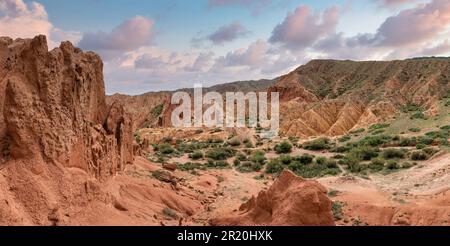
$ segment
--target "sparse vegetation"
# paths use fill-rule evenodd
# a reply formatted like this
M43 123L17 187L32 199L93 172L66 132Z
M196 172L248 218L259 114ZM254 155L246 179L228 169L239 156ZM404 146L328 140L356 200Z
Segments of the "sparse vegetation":
M426 120L427 118L423 112L417 112L413 114L412 114L410 118L411 119L419 119Z
M378 130L386 128L390 126L390 124L384 123L380 124L375 124L371 126L370 126L369 130L372 131Z
M266 173L271 174L277 174L281 173L284 169L284 167L278 159L274 159L269 161L266 167Z
M265 153L261 151L255 151L250 158L250 161L261 165L264 165L267 159L265 156Z
M179 218L178 214L173 210L169 208L168 209L167 207L163 209L162 213L163 215L175 220Z
M162 113L164 108L164 104L161 104L159 105L154 108L153 108L151 112L153 116L160 116Z
M421 129L419 128L414 127L416 128L410 128L409 131L412 132L416 133L421 131Z
M352 137L350 135L347 135L343 136L337 140L342 143L344 142L348 142L347 141L351 140Z
M395 158L401 159L405 157L405 151L398 149L391 148L389 149L385 149L382 154L385 159L397 159Z
M203 170L207 169L206 168L203 164L199 163L191 162L186 162L188 163L181 164L177 164L177 168L182 171L190 171L198 169Z
M293 147L292 144L287 141L284 141L279 144L276 145L275 148L276 153L281 154L286 154L291 152Z
M201 151L196 151L194 152L190 154L189 153L189 158L193 159L194 160L198 160L204 158L204 153Z
M314 140L306 142L301 146L304 148L304 149L316 151L322 150L326 150L331 148L330 143L330 139L326 138L319 138Z
M214 160L225 160L234 156L236 152L234 149L226 147L219 147L221 148L217 148L209 150L206 153L206 157L211 159Z
M216 161L212 160L208 160L207 165L206 163L206 167L211 168L220 169L229 168L230 166L228 162L224 160L220 160Z
M343 219L343 208L344 204L341 202L337 201L332 203L332 209L333 215L335 220L338 221Z
M175 152L175 150L170 144L166 143L158 145L154 147L154 149L162 154L166 155L171 154Z

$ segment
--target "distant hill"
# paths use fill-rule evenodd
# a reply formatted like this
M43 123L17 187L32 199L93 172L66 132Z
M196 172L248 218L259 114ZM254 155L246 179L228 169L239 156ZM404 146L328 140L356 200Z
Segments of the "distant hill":
M281 103L281 133L290 136L306 137L323 135L334 136L346 134L350 130L384 121L391 118L403 108L408 107L424 109L425 113L431 115L439 114L440 100L450 94L450 59L441 57L437 58L417 58L405 60L385 61L313 60L289 73L273 80L243 81L219 85L208 88L204 88L204 92L215 91L222 93L229 91L260 91L279 92ZM135 127L170 126L170 116L173 109L170 104L171 92L161 92L157 93L148 93L138 96L115 95L107 98L108 102L120 101L127 105L127 111L134 115ZM191 88L178 91L192 92Z

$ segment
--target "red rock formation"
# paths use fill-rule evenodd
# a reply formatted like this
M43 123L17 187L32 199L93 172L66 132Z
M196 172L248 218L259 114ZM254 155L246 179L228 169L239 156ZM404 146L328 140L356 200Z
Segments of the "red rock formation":
M284 171L271 187L266 191L261 191L257 197L254 197L245 204L241 205L239 214L233 217L217 218L211 220L211 225L230 226L254 226L258 225L295 226L326 226L335 225L331 210L332 204L331 200L327 196L327 190L316 181L307 180L296 176L291 171Z
M39 36L30 40L7 41L2 52L2 85L5 84L3 113L4 119L5 133L10 139L10 154L12 159L32 159L41 157L47 162L68 167L78 167L87 171L96 177L103 180L113 175L125 165L132 163L132 145L131 122L118 105L113 105L109 110L106 105L102 71L103 67L101 59L94 53L83 53L68 42L62 43L60 47L48 52L45 36Z
M403 106L409 103L419 105L429 110L429 114L438 114L433 107L446 91L450 90L450 60L430 59L377 62L373 61L362 62L327 60L314 60L305 65L282 77L278 81L269 91L280 91L281 107L281 121L280 128L282 134L290 136L306 137L323 135L336 136L345 134L352 129L372 124L389 119Z
M91 52L84 53L69 42L62 43L60 47L49 52L45 36L38 36L32 39L18 39L0 38L0 137L1 141L0 184L2 188L0 195L0 224L57 224L66 221L71 211L85 207L93 200L107 202L111 199L110 195L99 191L99 181L107 181L126 165L133 163L132 122L119 104L108 107L106 103L102 70L103 66L100 57Z

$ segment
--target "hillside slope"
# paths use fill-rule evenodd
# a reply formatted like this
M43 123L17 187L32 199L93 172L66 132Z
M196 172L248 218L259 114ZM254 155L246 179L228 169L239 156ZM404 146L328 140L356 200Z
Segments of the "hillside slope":
M352 129L376 123L392 117L403 108L409 106L426 109L431 109L437 105L439 100L443 98L450 89L450 60L434 59L429 59L394 61L374 61L362 62L327 60L315 60L280 78L277 84L268 90L280 92L282 101L281 118L281 127L282 133L291 136L305 137L321 135L327 135L331 136L342 135ZM430 115L439 113L429 111Z

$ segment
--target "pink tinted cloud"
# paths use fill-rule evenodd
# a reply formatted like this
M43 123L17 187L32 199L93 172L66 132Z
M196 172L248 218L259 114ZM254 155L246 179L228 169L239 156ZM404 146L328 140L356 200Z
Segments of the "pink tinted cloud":
M151 43L153 36L154 21L141 16L137 16L133 18L125 21L110 32L105 32L101 31L96 33L85 33L79 44L81 48L100 52L105 51L118 51L120 52L131 51Z
M216 31L208 36L207 38L212 42L215 44L219 45L224 43L233 41L240 37L241 37L247 34L249 32L237 21L236 21L232 23L221 27Z
M385 22L380 27L376 35L376 39L379 45L386 46L400 46L421 43L432 40L447 30L450 25L450 1L446 0L434 0L427 4L419 5L414 8L403 10L397 15L387 18Z
M268 42L280 44L290 49L297 50L303 49L313 44L320 39L334 32L339 21L339 8L335 6L331 7L320 13L315 13L307 6L301 6L296 8L294 12L289 12L283 22L275 27Z

